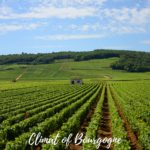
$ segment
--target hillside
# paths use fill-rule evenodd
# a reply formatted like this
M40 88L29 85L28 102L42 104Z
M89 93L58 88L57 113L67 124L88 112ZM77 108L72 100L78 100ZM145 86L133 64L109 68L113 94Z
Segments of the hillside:
M125 70L128 72L146 72L150 71L150 53L146 52L131 51L123 50L109 50L100 49L91 51L77 52L67 51L61 52L45 53L33 54L21 53L23 54L4 55L0 55L0 65L20 64L28 65L26 64L32 65L49 64L53 64L58 60L70 60L70 59L75 61L75 62L91 60L96 59L102 59L118 57L120 59L110 64L110 67L115 70ZM18 75L18 80L22 75L21 73L19 77Z
M115 58L99 59L94 59L86 61L81 61L77 62L71 59L63 59L55 60L55 62L51 64L28 65L19 64L9 65L0 65L0 81L4 80L11 81L15 79L20 76L20 81L35 80L63 80L67 79L68 80L71 78L76 77L80 77L84 79L96 80L99 79L111 80L115 80L142 79L150 79L150 72L140 73L134 73L118 70L114 70L109 66L113 63L119 60L119 58L113 57Z

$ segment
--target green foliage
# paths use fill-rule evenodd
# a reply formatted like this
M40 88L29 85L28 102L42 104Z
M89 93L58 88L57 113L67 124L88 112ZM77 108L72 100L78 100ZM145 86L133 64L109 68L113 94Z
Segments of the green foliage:
M110 50L99 49L92 51L76 52L72 52L68 51L64 52L57 52L41 54L30 54L24 53L20 54L6 55L1 55L0 58L0 65L5 64L40 64L47 64L52 63L55 61L53 60L64 59L74 59L75 61L79 61L95 59L109 58L114 57L120 57L121 55L128 54L143 54L139 52L132 51Z
M104 98L105 87L104 85L102 92L98 103L93 116L92 117L90 122L87 128L87 131L85 136L91 139L96 139L97 137L97 130L98 130L102 115L102 111L101 111ZM91 143L87 143L83 144L84 149L91 150L96 150L96 145L95 145Z
M110 91L109 85L107 88L108 94L108 98L109 108L111 120L112 127L112 131L113 137L120 138L121 138L121 143L119 144L114 143L114 146L115 150L121 150L119 149L127 150L131 150L130 142L127 139L127 132L125 130L124 126L123 121L120 117L119 115L113 99L112 97L112 93Z
M123 82L112 84L112 89L115 96L117 100L131 127L134 133L138 138L138 140L142 147L146 150L150 149L149 141L150 135L150 125L146 118L150 118L149 108L150 106L150 102L149 104L150 98L150 92L149 94L150 86L149 87L150 82L149 81L145 81L141 82L142 81L137 82L133 82L129 81L131 82Z
M136 54L132 54L122 55L119 60L119 61L116 62L111 65L112 69L116 69L125 70L131 72L141 72L150 71L150 53L134 53Z
M60 138L62 138L66 137L71 133L76 134L76 133L80 127L81 122L86 116L91 105L96 101L96 97L97 97L102 87L99 87L98 90L97 89L93 95L91 95L91 96L76 112L73 116L69 118L67 122L62 125L61 129L52 135L53 136L57 134L58 133L60 134ZM44 150L51 149L59 150L61 149L65 149L65 144L62 144L60 141L56 146L52 145L43 145L42 149ZM67 146L66 148L68 149Z
M19 136L19 138L16 138L14 142L7 142L6 147L6 149L9 149L10 145L13 145L12 149L15 149L15 145L20 145L20 143L22 147L25 147L26 140L28 140L28 139L32 133L33 132L37 132L35 133L41 132L44 136L53 132L59 128L63 123L63 119L64 120L72 115L77 109L79 107L85 103L97 89L98 87L99 86L95 85L88 89L84 92L81 92L81 94L77 95L69 100L67 102L67 100L63 103L61 103L51 108L45 110L45 111L31 117L12 126L13 135L16 137L18 137ZM53 111L56 107L60 110ZM8 133L8 129L6 128L5 132ZM39 123L37 126L34 126L38 123ZM66 102L66 106L64 105ZM84 96L82 95L85 94ZM29 128L32 127L31 129ZM92 91L91 89L92 87ZM51 109L51 113L50 111ZM38 122L42 122L40 123ZM20 136L18 135L22 135ZM10 140L9 138L8 140ZM24 132L26 133L23 133Z
M86 136L90 138L97 138L99 127L102 115L102 108L104 97L105 84L100 83L92 84L91 83L80 85L69 85L64 82L60 83L60 81L54 82L20 82L15 84L8 82L1 82L0 91L0 103L1 107L0 112L0 117L2 117L0 124L0 149L11 150L18 150L33 149L33 147L28 144L28 139L34 131L36 133L41 132L43 137L49 137L53 136L58 132L60 133L61 137L66 136L72 132L73 134L79 131L82 121L88 113L91 107L96 101L98 93L102 93L100 97L93 115L89 122L86 132ZM150 100L149 85L150 83L148 79L147 81L106 81L107 85L107 93L108 103L111 121L111 126L113 137L122 138L121 144L114 144L114 150L129 150L130 148L129 138L127 136L127 132L124 126L124 123L122 119L118 114L117 108L114 102L118 102L122 111L126 117L131 128L138 138L138 141L144 150L150 149L149 145L150 127L149 120L150 116L149 109L150 105L149 100ZM95 145L89 144L83 144L82 146L87 150L95 150ZM50 144L42 144L43 149L57 150L55 149L57 148ZM64 149L64 144L59 143L57 149ZM24 116L25 112L28 112L29 116L25 119ZM85 64L83 61L82 68ZM77 63L75 67L79 67Z

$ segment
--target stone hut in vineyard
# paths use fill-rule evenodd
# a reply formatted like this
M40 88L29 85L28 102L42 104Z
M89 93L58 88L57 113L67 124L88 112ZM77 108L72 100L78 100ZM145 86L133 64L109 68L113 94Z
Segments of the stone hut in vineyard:
M83 84L83 82L81 78L74 78L76 79L71 79L70 82L72 85L75 84Z

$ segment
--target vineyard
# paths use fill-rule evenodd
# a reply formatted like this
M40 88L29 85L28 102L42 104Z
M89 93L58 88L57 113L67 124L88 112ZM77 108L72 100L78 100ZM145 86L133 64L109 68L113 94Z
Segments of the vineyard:
M82 85L56 84L45 83L42 85L41 83L33 85L26 86L19 84L15 87L11 86L0 86L0 93L0 149L5 150L59 150L63 150L67 149L74 150L93 150L100 149L123 150L150 150L150 110L149 112L150 104L150 90L149 81L102 81L104 82L90 83L86 83ZM54 138L59 134L59 139L62 139L72 133L71 141L67 145L59 141L56 145L52 144L44 144L47 142L41 142L39 141L37 145L29 143L30 136L34 133L36 134L40 133L44 139L45 136L47 139ZM93 141L87 142L83 142L78 145L74 143L76 133L84 136L81 138L86 140L93 139ZM113 142L109 145L107 141L99 143L96 139L106 139L120 138L120 143ZM33 137L31 143L34 143L36 137ZM95 143L93 142L95 138Z

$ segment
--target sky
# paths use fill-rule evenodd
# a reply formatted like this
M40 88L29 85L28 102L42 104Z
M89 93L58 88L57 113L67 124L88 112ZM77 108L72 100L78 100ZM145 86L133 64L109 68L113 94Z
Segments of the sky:
M61 51L80 51L98 49L110 49L133 50L146 51L150 52L150 0L0 0L0 54L12 54L25 52L26 53L45 53Z

